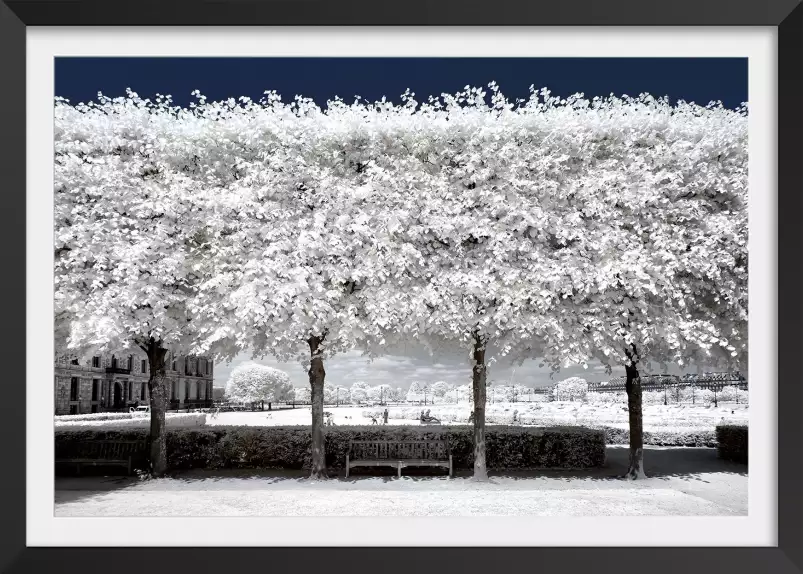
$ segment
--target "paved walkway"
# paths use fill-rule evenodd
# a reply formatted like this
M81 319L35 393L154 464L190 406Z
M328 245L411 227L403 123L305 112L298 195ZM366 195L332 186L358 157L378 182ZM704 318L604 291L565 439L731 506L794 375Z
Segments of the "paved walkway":
M359 476L321 481L310 481L297 472L265 472L241 471L219 472L197 471L178 474L174 478L144 481L96 477L56 479L56 516L428 516L511 515L558 516L691 515L747 515L747 474L745 466L718 460L714 449L648 447L644 455L648 480L630 481L618 479L627 465L627 448L609 446L606 467L592 471L562 472L512 472L492 474L490 483L475 483L466 475L450 479L439 476L406 476L399 480L390 476Z

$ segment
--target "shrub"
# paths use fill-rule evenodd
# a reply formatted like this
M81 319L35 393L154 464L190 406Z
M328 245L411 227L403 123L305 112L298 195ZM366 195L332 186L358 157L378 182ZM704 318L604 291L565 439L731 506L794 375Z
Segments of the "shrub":
M723 459L746 464L748 460L748 427L744 425L720 425L716 427L716 435L718 456Z
M142 416L136 416L123 419L121 418L102 420L81 420L75 421L55 420L55 426L57 430L73 431L99 429L120 429L137 428L150 429L150 416L146 414ZM170 428L203 427L206 423L206 413L168 413L165 417L165 427Z
M310 464L311 434L309 427L233 427L194 429L168 429L167 436L168 467L173 470L196 468L278 468L297 469L308 468ZM486 430L487 464L490 469L561 468L587 468L601 466L605 460L605 441L603 431L577 427L537 428L531 427L494 427ZM470 468L473 464L472 427L464 426L443 427L413 426L347 427L326 427L326 463L331 468L343 468L350 440L408 440L449 438L455 468ZM64 451L71 441L118 438L122 440L144 439L148 435L144 429L134 429L64 432L56 432L56 452Z
M718 443L713 429L704 428L674 428L652 429L648 431L643 431L643 441L644 445L659 446L709 447L715 447ZM606 444L620 444L625 445L629 444L629 429L616 427L604 426L605 438Z

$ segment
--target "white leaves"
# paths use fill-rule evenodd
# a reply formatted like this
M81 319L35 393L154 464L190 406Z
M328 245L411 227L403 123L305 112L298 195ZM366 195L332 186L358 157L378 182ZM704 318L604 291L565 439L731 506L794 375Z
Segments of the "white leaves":
M293 388L288 375L284 372L273 368L258 364L246 364L238 367L232 371L226 387L226 394L229 399L238 402L251 403L261 401L267 402L291 399Z
M326 354L357 346L382 348L405 336L437 344L446 339L470 346L470 332L477 327L515 358L542 354L548 366L592 360L619 361L625 344L640 344L640 355L666 358L706 351L727 333L729 357L746 342L746 157L746 113L682 104L674 107L649 97L586 101L578 97L562 101L541 89L519 105L510 105L492 82L490 106L479 87L419 104L408 90L401 105L334 102L325 112L301 97L286 105L272 92L260 104L246 99L207 103L201 94L191 111L172 107L168 99L146 104L134 96L84 107L56 102L57 248L71 248L57 257L58 309L68 312L77 344L99 330L100 317L113 317L103 336L125 337L137 330L158 331L174 341L229 353L244 346L305 360L309 332L327 329Z

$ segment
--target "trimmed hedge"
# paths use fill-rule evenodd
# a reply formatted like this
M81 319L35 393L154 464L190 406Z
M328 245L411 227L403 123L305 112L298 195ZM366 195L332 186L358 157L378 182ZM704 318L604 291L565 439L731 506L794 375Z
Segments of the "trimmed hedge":
M717 446L717 437L712 429L704 428L670 428L672 429L643 431L643 444L654 446L713 447ZM605 433L605 439L607 444L625 445L629 444L629 429L604 426L603 429Z
M723 459L745 464L748 462L748 426L742 425L720 425L716 427L716 432L718 456Z
M311 429L306 426L284 427L239 427L208 427L204 429L166 429L168 468L172 470L199 468L276 468L299 469L310 467L311 449ZM605 436L603 431L578 427L539 428L535 427L486 427L487 463L488 469L521 469L544 468L577 469L602 466L605 461ZM409 440L449 438L455 468L471 468L473 464L473 428L468 426L432 427L401 426L393 427L325 427L327 467L335 469L344 467L349 440ZM69 456L71 442L91 440L131 440L147 438L146 430L133 429L129 430L112 430L55 432L56 457Z

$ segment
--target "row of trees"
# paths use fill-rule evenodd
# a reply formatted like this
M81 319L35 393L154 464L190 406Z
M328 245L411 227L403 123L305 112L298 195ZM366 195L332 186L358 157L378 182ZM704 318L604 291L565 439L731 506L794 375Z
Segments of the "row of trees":
M73 351L141 346L150 361L152 474L164 473L164 357L167 349L231 358L244 351L300 362L308 367L312 407L312 476L325 476L323 405L326 358L357 347L374 357L415 341L433 350L463 348L471 365L474 418L474 477L486 479L484 428L488 362L506 354L515 362L537 357L553 370L598 360L610 369L626 368L630 416L631 455L629 477L643 476L639 363L701 361L710 366L738 367L747 361L747 111L656 100L651 97L559 100L544 90L510 103L492 83L489 94L479 87L417 103L407 92L400 104L332 101L324 111L303 97L287 105L273 92L257 103L246 98L208 103L202 96L189 108L174 107L168 96L144 101L136 95L75 106L58 99L55 113L56 161L56 337Z
M426 403L452 403L467 402L471 400L471 390L469 385L454 385L441 381L430 384L413 381L408 389L383 384L371 386L364 382L355 382L349 387L338 385L324 385L324 404L351 404L393 402ZM281 370L258 364L248 364L239 366L232 371L226 387L226 398L231 401L240 403L281 402L291 402L308 403L311 399L310 389L305 387L293 387L288 374ZM503 402L513 402L532 397L532 389L519 385L489 385L489 395L492 401Z

